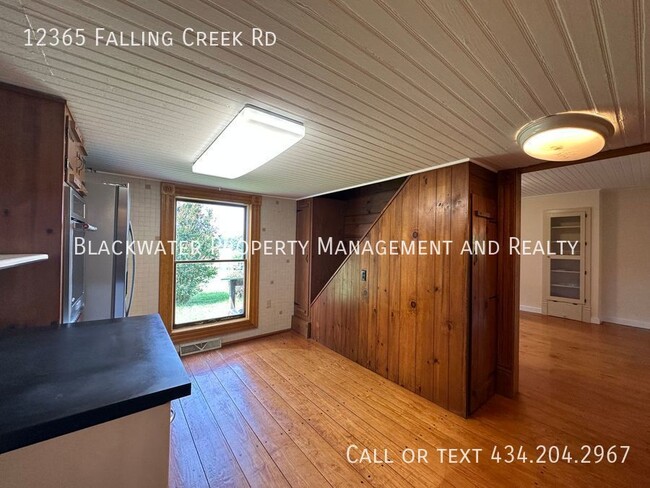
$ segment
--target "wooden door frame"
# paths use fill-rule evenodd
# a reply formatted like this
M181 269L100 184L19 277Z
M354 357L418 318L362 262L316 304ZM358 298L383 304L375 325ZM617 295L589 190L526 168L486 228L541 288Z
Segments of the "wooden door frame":
M520 237L521 225L521 174L615 158L640 153L650 152L650 142L637 145L605 151L580 161L557 162L544 162L524 167L500 171L497 173L499 238L500 250L498 264L499 298L498 323L497 368L496 389L497 393L513 398L518 390L519 362L519 308L520 278L520 257L509 253L509 237Z

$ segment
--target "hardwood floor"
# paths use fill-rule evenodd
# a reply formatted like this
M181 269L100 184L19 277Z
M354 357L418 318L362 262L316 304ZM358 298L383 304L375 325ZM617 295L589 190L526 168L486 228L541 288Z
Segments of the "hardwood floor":
M650 331L606 324L598 326L522 313L520 345L520 393L514 401L496 395L469 420L464 420L314 342L290 332L232 346L182 359L193 380L193 395L174 402L170 480L171 487L374 486L378 487L443 486L566 486L579 487L648 486L650 466ZM540 454L537 445L568 447L575 461L583 458L582 446L631 446L624 464L600 462L587 464L563 461L541 464L529 462ZM478 464L471 452L472 463L441 463L437 448L481 449ZM357 445L351 456L359 460L362 448L377 449L378 462L348 463L345 456L349 445ZM426 449L428 463L404 462L401 453ZM529 459L506 464L507 445L526 451ZM500 464L490 458L495 445L503 457ZM392 463L383 462L385 448ZM616 448L620 460L624 450Z

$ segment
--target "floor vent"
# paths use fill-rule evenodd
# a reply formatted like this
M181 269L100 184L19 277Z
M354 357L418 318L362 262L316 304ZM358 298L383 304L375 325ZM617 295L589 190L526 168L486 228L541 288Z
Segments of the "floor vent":
M197 353L221 348L221 341L220 337L215 339L211 339L207 341L200 341L182 344L179 346L178 351L180 356L184 356Z

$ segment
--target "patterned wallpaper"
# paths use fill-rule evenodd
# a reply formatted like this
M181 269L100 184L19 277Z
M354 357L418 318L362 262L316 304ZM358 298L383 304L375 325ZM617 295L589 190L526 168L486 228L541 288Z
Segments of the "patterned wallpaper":
M260 323L258 328L254 330L231 334L221 337L225 342L290 328L294 296L294 255L262 255L260 259ZM128 183L131 190L131 218L136 240L158 240L160 232L160 181L106 174L92 173L88 175L88 180L115 183ZM291 200L263 196L261 211L261 240L286 240L295 239L296 202ZM135 291L131 312L131 316L158 313L158 288L159 272L157 256L138 255L137 260Z

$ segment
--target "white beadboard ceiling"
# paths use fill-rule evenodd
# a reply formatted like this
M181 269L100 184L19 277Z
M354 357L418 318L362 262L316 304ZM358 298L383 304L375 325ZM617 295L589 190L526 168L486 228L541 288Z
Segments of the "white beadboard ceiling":
M650 152L619 157L598 161L527 173L522 175L522 196L525 197L585 190L636 187L645 187L650 188Z
M537 162L523 155L514 140L517 130L527 122L549 114L571 110L595 111L610 118L617 128L607 150L648 142L649 27L650 3L641 0L185 0L0 0L0 80L66 97L86 139L90 167L155 178L293 197L309 195L355 185L468 157L484 162L497 169L528 165ZM192 174L192 163L246 102L304 121L307 135L300 143L258 170L233 181ZM98 26L114 32L171 31L176 42L173 47L94 47L94 31ZM83 47L25 47L24 29L31 27L85 28L90 43ZM242 47L185 47L180 41L182 29L244 31ZM250 46L252 26L275 32L277 45L263 48Z

